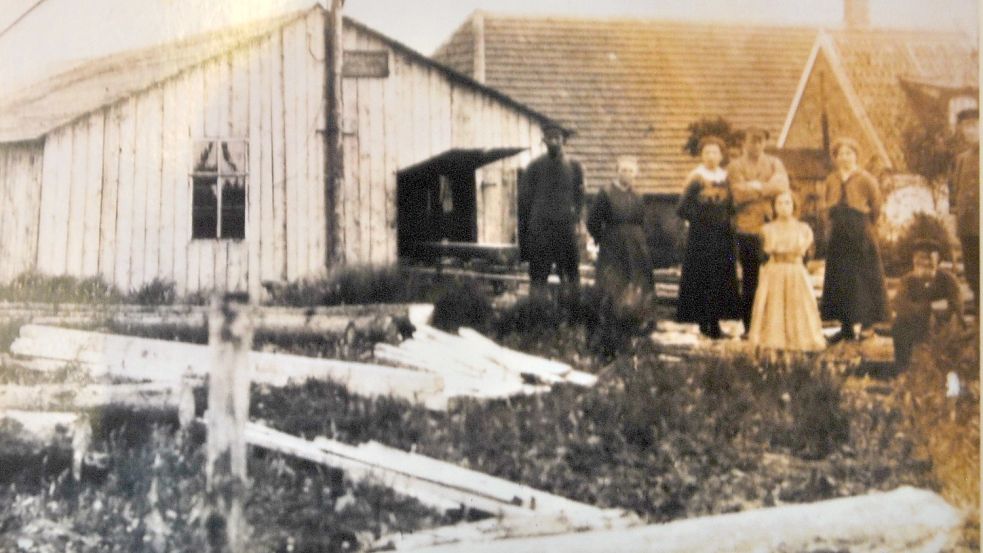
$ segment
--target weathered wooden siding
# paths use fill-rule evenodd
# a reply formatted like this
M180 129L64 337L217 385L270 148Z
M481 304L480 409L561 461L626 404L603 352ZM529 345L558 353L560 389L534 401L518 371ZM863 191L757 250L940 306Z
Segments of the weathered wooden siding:
M0 282L6 282L20 274L30 270L34 267L38 249L38 219L40 215L40 197L42 172L43 148L42 144L7 145L0 147Z
M809 77L797 110L794 115L784 147L789 148L806 148L821 149L823 145L821 116L825 108L828 120L830 140L835 140L839 137L851 137L858 141L862 149L860 161L861 166L865 166L869 158L875 154L876 148L862 128L834 74L825 55L821 52L817 57L816 62Z
M344 49L389 51L389 78L345 78L342 83L344 106L343 122L344 180L338 191L337 214L341 221L338 251L347 263L386 264L396 260L396 176L398 171L453 148L523 147L530 149L517 156L488 165L477 172L478 239L484 243L513 242L515 234L515 196L516 172L542 151L538 121L488 94L462 82L451 79L439 70L392 48L377 37L352 26L344 32Z
M99 275L127 291L159 278L175 281L180 293L216 289L258 292L262 281L296 279L320 273L326 264L325 239L323 138L324 14L314 9L308 15L265 38L192 69L118 103L49 133L45 141L43 158L24 149L4 148L2 191L33 207L38 225L31 229L18 219L12 224L41 248L23 253L24 258L36 258L36 268L43 273L83 276ZM248 139L246 240L191 240L191 193L192 149L198 139ZM30 193L22 189L33 177L37 183ZM5 202L0 233L9 219ZM0 277L10 278L4 266Z

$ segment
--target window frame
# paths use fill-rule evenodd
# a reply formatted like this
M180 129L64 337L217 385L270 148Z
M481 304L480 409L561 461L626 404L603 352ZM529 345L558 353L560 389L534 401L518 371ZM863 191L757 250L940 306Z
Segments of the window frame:
M192 240L215 241L241 241L246 239L246 215L248 210L249 154L249 138L222 136L216 137L202 137L192 141L192 159L194 166L188 176L190 211L190 235ZM210 179L214 181L213 188L215 196L215 229L214 236L196 236L195 201L195 193L198 179ZM229 179L241 180L243 190L241 211L242 221L242 235L223 236L223 199L225 186L224 181ZM200 156L204 146L211 144L214 150L215 164L214 170L199 170L199 162L196 158ZM230 159L221 156L230 143L238 143L242 145L240 166L236 168ZM225 165L232 165L235 170L231 171L225 170Z

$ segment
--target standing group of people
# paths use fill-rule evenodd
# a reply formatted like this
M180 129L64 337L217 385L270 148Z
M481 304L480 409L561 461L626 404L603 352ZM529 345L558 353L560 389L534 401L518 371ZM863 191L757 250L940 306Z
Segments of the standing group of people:
M677 321L698 323L701 333L714 340L724 336L719 321L738 318L744 322L744 339L761 348L788 351L820 351L830 343L870 336L873 324L886 320L889 314L883 267L874 229L882 204L877 179L859 166L860 146L854 139L842 138L832 143L831 152L835 167L826 180L823 212L829 230L822 302L818 305L803 261L815 241L811 227L795 218L795 197L790 188L788 173L779 159L764 152L769 132L753 127L746 130L741 155L723 167L726 145L720 137L704 136L699 145L700 164L688 174L677 212L688 225L676 315ZM599 247L595 280L601 293L599 315L603 343L617 344L653 292L653 266L644 229L644 205L634 188L639 163L632 157L618 158L616 179L600 190L587 216L587 230ZM530 163L519 185L520 246L528 260L532 292L540 294L555 263L567 294L578 291L578 227L584 199L583 167L563 154L564 131L557 126L543 129L547 153ZM924 336L925 315L944 310L962 320L955 277L938 269L939 245L926 240L916 244L912 272L903 279L896 305L894 332L900 365L906 365L913 342ZM974 148L958 159L954 171L954 201L968 279L978 299L978 111L968 110L959 115L960 126ZM840 321L840 331L827 339L822 331L822 320Z

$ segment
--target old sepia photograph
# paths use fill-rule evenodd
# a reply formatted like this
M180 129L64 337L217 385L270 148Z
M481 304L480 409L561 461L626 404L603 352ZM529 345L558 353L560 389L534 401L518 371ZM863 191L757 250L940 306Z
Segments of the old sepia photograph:
M363 553L380 551L508 553L970 553L980 551L980 4L974 0L0 0L0 553Z

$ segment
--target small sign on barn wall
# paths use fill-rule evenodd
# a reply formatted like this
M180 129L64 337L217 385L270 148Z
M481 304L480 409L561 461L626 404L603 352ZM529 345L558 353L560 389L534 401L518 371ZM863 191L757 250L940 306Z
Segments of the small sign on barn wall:
M389 76L389 54L388 50L345 50L343 59L342 72L343 77L350 78L385 78Z

